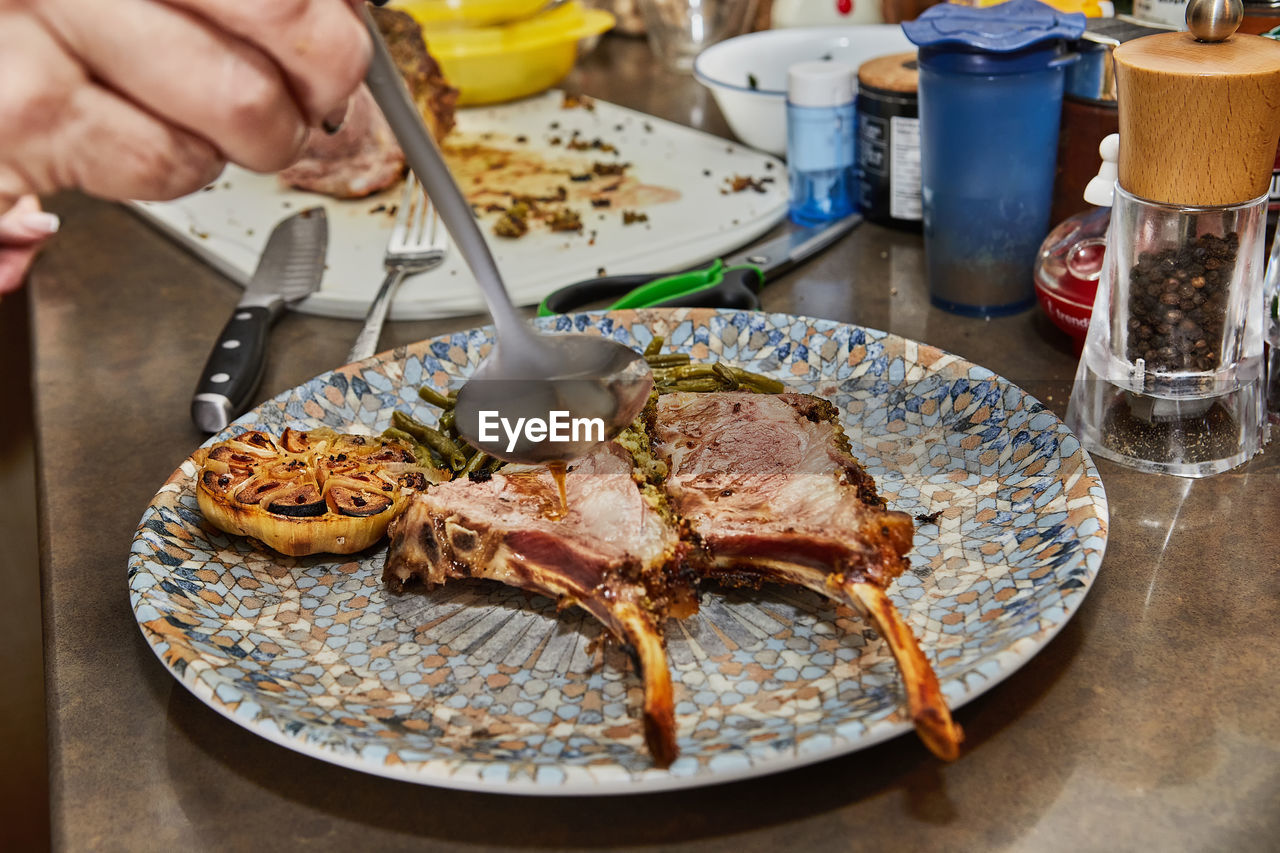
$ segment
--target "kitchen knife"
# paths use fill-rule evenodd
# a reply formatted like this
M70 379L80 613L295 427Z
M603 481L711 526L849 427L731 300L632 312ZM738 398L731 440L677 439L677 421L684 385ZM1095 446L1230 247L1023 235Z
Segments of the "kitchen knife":
M778 238L753 244L738 252L724 257L724 266L729 267L747 264L759 267L765 280L770 281L802 264L862 223L862 215L854 213L826 224L807 226L799 225L788 219L784 223L783 233Z
M606 300L612 301L603 310L616 310L650 307L711 307L736 310L756 310L760 308L759 291L763 285L801 264L833 243L861 223L862 217L855 213L826 224L802 226L787 220L781 236L754 244L726 258L713 260L712 264L677 273L640 273L600 277L569 285L548 295L538 307L539 317L579 310Z
M285 307L312 293L320 286L327 252L327 219L323 208L315 207L300 212L279 223L271 233L257 267L240 301L215 343L203 370L191 403L191 416L197 427L208 433L219 432L246 409L261 379L265 365L266 345L269 329Z

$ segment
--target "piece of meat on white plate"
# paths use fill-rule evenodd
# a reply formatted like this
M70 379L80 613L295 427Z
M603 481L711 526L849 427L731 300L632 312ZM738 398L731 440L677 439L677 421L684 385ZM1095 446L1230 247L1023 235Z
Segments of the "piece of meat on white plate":
M653 436L657 453L670 467L665 487L676 511L704 544L703 560L691 563L702 576L731 585L757 587L766 582L800 585L852 608L869 618L889 645L902 674L911 717L922 740L937 756L951 761L958 756L962 732L952 719L931 664L883 590L905 569L914 532L910 515L887 509L871 478L852 455L835 407L819 397L793 393L773 395L742 392L692 393L678 392L658 398Z
M404 175L406 161L385 119L372 99L370 92L362 83L352 95L342 127L333 135L317 129L310 132L303 154L299 160L279 173L279 181L294 188L342 199L361 198L395 185Z
M389 127L366 86L361 84L352 96L341 128L332 135L319 128L311 131L298 161L280 172L278 178L284 185L341 199L362 198L392 186L404 176L406 160ZM453 128L458 91L446 81L438 64L429 52L420 27L407 13L393 9L373 8L373 12L395 62L432 136L439 142Z

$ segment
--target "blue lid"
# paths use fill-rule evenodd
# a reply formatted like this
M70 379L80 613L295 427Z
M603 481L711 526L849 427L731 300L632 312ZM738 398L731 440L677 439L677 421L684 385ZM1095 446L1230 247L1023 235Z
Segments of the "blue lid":
M921 47L945 51L949 49L972 52L1006 53L1020 51L1047 40L1076 39L1084 32L1086 16L1079 13L1064 13L1036 0L1009 0L998 5L979 8L943 3L929 7L917 19L902 24L903 31L910 41Z

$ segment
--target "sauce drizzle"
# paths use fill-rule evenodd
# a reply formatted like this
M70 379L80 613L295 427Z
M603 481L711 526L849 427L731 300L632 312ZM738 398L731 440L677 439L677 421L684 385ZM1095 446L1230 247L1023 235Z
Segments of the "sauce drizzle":
M567 463L562 461L553 461L546 464L557 485L560 503L559 511L550 516L555 520L561 520L569 515L566 486Z

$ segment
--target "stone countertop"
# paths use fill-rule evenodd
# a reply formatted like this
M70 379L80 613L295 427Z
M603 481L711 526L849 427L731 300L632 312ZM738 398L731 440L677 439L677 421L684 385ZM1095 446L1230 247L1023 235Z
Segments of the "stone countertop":
M210 345L239 295L237 287L118 206L67 194L51 200L65 227L34 270L30 286L52 837L56 849L198 849L489 850L522 848L762 851L866 848L975 850L1274 849L1280 814L1280 694L1277 684L1280 527L1280 453L1275 446L1238 470L1200 482L1144 475L1102 461L1099 465L1110 503L1111 531L1103 568L1080 610L1053 641L1017 673L956 713L968 737L961 760L942 765L910 735L837 759L754 780L678 792L607 798L520 798L414 786L343 769L276 746L225 719L189 694L155 658L131 615L124 579L130 542L142 510L176 465L204 439L187 418L189 397ZM1007 377L1063 415L1077 359L1039 309L991 321L955 317L928 306L920 236L864 225L823 255L765 290L764 307L881 328L947 349ZM610 37L579 65L565 87L725 135L729 134L708 93L690 79L659 70L641 41ZM276 327L260 396L264 399L343 362L359 323L288 313ZM387 324L382 349L478 324L483 317Z

